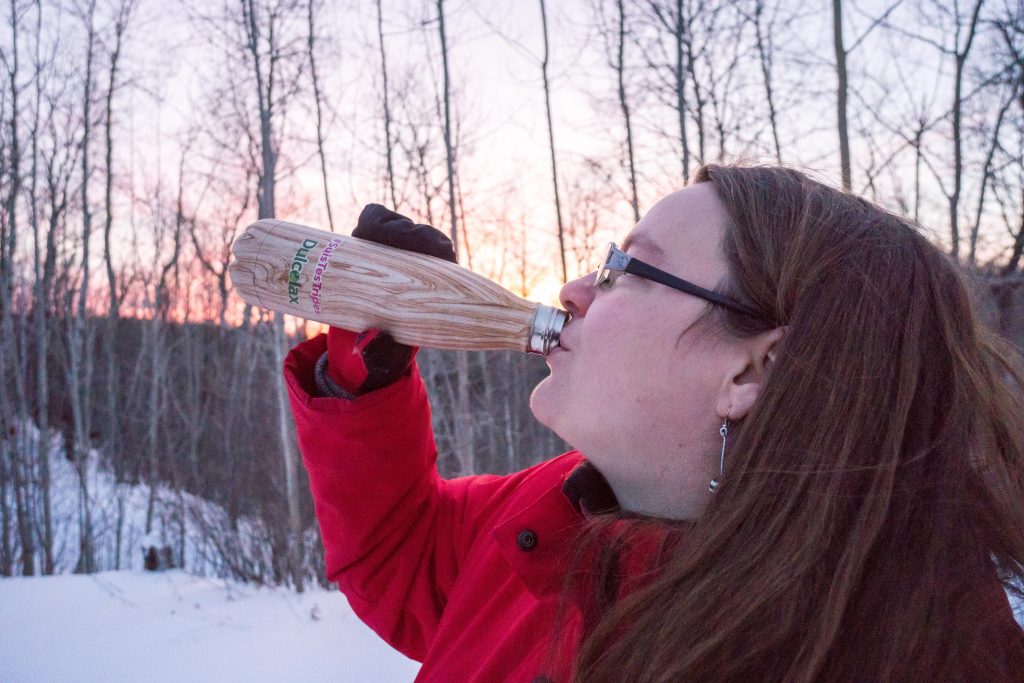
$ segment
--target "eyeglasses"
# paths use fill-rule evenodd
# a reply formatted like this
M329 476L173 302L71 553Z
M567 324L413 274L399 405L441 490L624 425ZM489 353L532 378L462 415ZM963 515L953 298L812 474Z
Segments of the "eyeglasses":
M750 307L670 274L631 256L619 249L615 242L610 242L597 272L594 286L609 289L614 283L620 273L629 273L659 283L700 298L712 303L746 315L765 322L769 322L763 315Z

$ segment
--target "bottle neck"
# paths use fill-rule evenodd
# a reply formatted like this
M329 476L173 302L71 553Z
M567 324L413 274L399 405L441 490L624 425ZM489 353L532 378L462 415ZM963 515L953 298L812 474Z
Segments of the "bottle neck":
M550 306L540 305L535 309L531 323L526 352L546 356L559 344L560 334L564 325L568 319L567 312Z

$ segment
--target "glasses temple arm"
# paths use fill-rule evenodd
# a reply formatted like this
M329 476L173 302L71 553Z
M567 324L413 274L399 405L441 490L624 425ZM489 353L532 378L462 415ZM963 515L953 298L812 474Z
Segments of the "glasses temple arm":
M633 258L629 258L624 271L658 282L738 312L765 321L764 317L754 309L707 289L694 284Z

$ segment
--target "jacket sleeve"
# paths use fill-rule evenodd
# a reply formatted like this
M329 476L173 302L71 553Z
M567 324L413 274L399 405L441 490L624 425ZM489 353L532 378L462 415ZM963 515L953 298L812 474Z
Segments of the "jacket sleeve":
M391 385L352 400L317 396L313 367L327 346L325 334L295 346L285 359L284 371L301 450L324 545L327 577L342 589L357 615L391 645L413 659L422 661L456 578L462 554L467 550L483 512L512 485L514 477L483 475L443 481L435 469L436 454L428 398L417 367Z

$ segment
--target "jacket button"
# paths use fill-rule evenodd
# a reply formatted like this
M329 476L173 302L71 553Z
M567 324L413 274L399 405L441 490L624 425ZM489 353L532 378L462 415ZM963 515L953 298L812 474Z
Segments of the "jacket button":
M529 529L523 529L517 536L517 544L520 549L524 551L532 551L536 546L538 542L537 534Z

